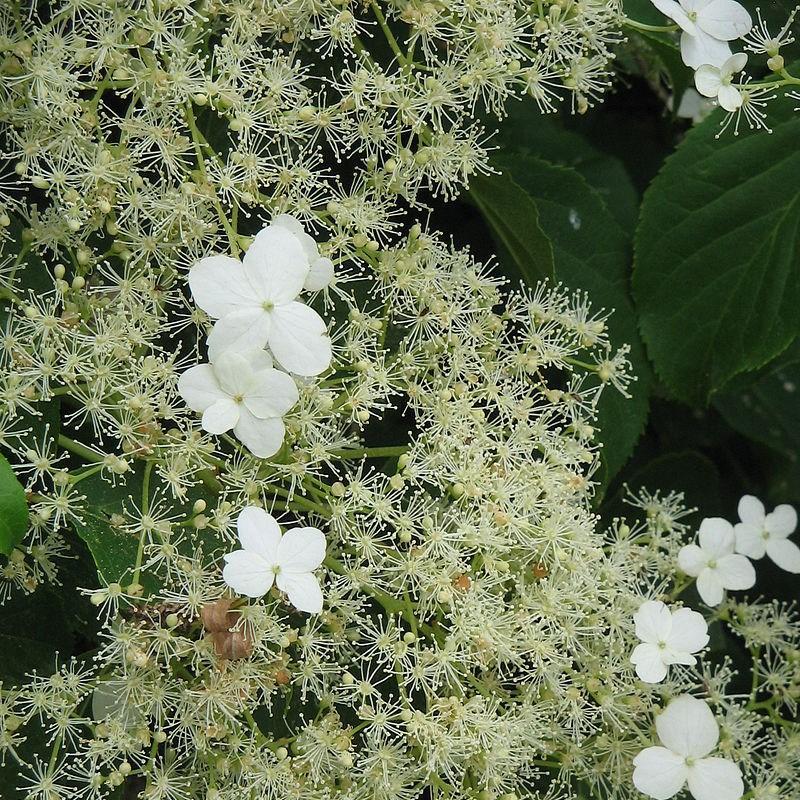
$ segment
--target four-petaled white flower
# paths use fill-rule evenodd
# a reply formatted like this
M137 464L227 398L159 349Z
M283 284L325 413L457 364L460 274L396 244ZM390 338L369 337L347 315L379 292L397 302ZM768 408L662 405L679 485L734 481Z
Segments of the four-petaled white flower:
M645 601L639 608L634 616L636 636L643 642L635 648L631 656L631 662L635 665L638 678L649 683L658 683L665 678L670 664L694 665L697 661L692 654L699 651L708 644L709 639L707 622L700 613L683 607L673 612L661 601Z
M695 69L704 64L708 64L719 67L732 55L728 42L746 35L752 27L752 20L746 9L739 3L734 0L665 0L652 0L653 4L663 13L677 23L682 30L680 43L682 59L686 65Z
M242 548L224 556L223 579L235 592L253 598L261 597L275 584L298 610L308 613L319 613L323 606L323 597L319 582L313 573L322 563L325 557L326 543L324 534L317 529L309 527L291 529L282 535L276 520L263 509L255 506L248 506L242 510L237 521L237 529Z
M779 505L767 515L763 504L754 496L744 495L738 505L738 512L741 522L735 525L736 551L752 559L760 559L766 554L776 565L789 572L800 573L800 547L787 539L797 528L797 513L793 507L787 504Z
M334 278L334 264L329 258L321 256L316 242L305 230L301 222L289 214L280 214L271 221L270 225L284 228L295 236L303 248L309 262L309 271L303 286L304 290L312 292L321 290L329 286Z
M309 276L310 264L304 248L296 234L279 225L269 225L259 232L246 252L242 261L223 255L204 258L189 271L189 284L195 303L217 321L208 339L209 357L212 362L225 350L247 350L268 346L277 362L288 371L303 376L315 376L325 371L331 363L331 344L324 321L312 308L296 300Z
M733 112L741 106L742 98L740 90L732 84L734 75L743 69L747 61L747 55L743 53L736 53L729 58L719 67L709 64L700 65L695 74L695 82L698 92L706 97L715 98L721 107L727 111Z
M689 544L680 549L678 556L678 564L685 573L697 579L696 583L698 592L705 603L710 606L718 605L723 600L723 590L738 590L750 588L755 584L756 577L754 568L745 556L734 553L735 541L733 526L723 518L707 518L702 521L699 531L699 544Z
M246 352L223 351L212 364L199 364L184 372L179 378L178 391L191 410L202 413L201 426L211 434L220 434L233 429L234 433L254 455L264 458L274 455L280 448L286 432L281 417L293 407L298 399L298 389L291 376L273 368L269 355L263 349Z
M637 789L654 800L667 800L679 792L686 783L695 800L739 800L745 791L739 766L726 758L708 757L719 741L719 728L708 705L703 701L688 695L681 695L670 702L667 707L656 719L656 729L662 745L646 748L634 758L633 782Z

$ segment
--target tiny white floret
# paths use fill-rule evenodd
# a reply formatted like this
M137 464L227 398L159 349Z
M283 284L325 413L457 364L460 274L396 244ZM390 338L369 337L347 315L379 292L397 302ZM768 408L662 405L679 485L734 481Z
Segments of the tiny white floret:
M708 757L718 744L719 728L711 710L705 702L689 695L681 695L670 702L667 707L656 719L656 729L662 745L646 748L634 758L633 783L640 792L655 800L667 800L677 794L686 784L695 800L739 800L744 792L741 770L733 761L718 757Z
M289 600L298 610L308 613L319 613L323 606L323 597L319 582L313 573L322 563L325 557L326 543L324 534L316 528L307 527L291 529L282 535L277 521L261 507L249 506L242 510L237 520L237 531L242 548L224 556L223 578L226 584L239 594L254 598L263 596L274 584L287 595Z
M634 617L636 635L643 642L635 648L631 656L631 662L635 665L638 678L649 683L658 683L666 677L669 665L674 664L694 665L697 659L692 654L702 650L708 643L709 639L707 622L700 613L686 608L681 608L673 612L663 602L650 600L641 604Z
M736 551L752 559L761 559L766 554L777 566L791 573L800 573L800 547L787 538L796 530L798 520L796 511L791 505L785 504L778 505L771 513L766 513L763 503L754 496L746 495L741 498L738 507L738 512L741 522L735 525Z
M755 583L756 577L754 568L745 556L735 553L735 538L733 526L723 518L707 518L702 521L699 531L699 544L690 544L681 548L678 555L678 565L688 575L696 578L697 589L703 601L710 606L715 606L722 602L724 590L742 590L752 587Z

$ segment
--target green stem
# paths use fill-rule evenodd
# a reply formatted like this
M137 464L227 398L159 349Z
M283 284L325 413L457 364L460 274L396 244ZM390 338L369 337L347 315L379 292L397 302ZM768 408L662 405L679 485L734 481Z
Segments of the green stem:
M653 32L658 32L671 33L679 30L679 25L669 25L663 26L651 25L633 20L626 17L623 21L623 25L638 30Z
M145 463L143 478L142 499L142 505L141 514L143 521L142 530L140 534L132 582L133 585L138 584L141 572L141 568L143 557L146 534L146 529L144 523L144 518L148 515L149 509L149 494L150 480L153 464L152 460Z
M87 461L98 464L104 462L105 456L94 451L82 444L69 438L62 434L58 435L58 444L63 448L83 458Z
M394 446L390 446L354 449L343 449L330 451L330 455L343 460L351 459L392 457L402 455L409 450L410 445L398 445Z

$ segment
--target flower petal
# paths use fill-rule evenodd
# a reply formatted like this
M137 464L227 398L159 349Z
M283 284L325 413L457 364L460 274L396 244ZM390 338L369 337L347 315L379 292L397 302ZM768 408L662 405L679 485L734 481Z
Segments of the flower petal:
M272 329L269 336L269 346L275 358L287 371L303 376L314 376L323 372L330 366L332 354L330 341L324 321L313 309L299 302L293 302L276 308L272 315Z
M655 724L661 742L674 753L684 757L703 758L716 747L719 737L719 728L712 712L707 703L689 695L681 695L671 701L663 712L656 717Z
M244 396L244 404L253 415L259 418L278 417L282 416L296 404L299 398L297 386L294 380L287 374L274 369L269 369L256 373L250 388Z
M798 519L796 510L790 505L786 504L780 504L771 513L766 516L764 526L772 537L785 538L792 534L796 530Z
M208 364L200 364L189 369L180 375L177 388L180 395L189 408L197 412L203 412L218 400L226 397L215 376L212 366Z
M694 76L695 84L698 92L705 97L716 98L721 86L720 68L707 64L703 64L697 69Z
M734 0L713 0L697 12L696 26L710 36L718 40L727 41L743 37L752 29L752 18L745 8L739 3Z
M695 25L688 16L680 4L672 0L650 0L656 8L679 25L684 30L691 34L695 32Z
M258 233L243 258L244 271L258 298L259 305L266 300L277 306L293 301L300 293L309 270L309 261L298 238L285 228L278 226L267 226Z
M291 215L287 214L279 214L271 220L270 225L283 228L291 233L298 239L311 265L319 256L319 252L318 247L313 237L306 233L304 226L298 219Z
M227 396L217 401L206 409L203 414L201 421L202 428L208 432L214 434L222 434L233 428L239 420L240 416L240 406Z
M223 556L226 564L223 570L223 581L237 593L253 598L263 596L271 587L274 580L274 574L269 564L257 554L243 550L238 550Z
M774 563L782 569L795 574L800 573L800 548L793 542L787 539L770 539L766 545L766 550L767 554Z
M756 583L756 574L753 565L746 556L738 554L729 554L717 560L716 572L723 586L729 590L741 590L750 588Z
M230 397L242 397L251 386L253 375L250 363L242 354L231 350L226 350L219 354L213 364L214 373L223 391Z
M682 547L678 554L678 565L683 572L692 577L697 577L706 567L708 561L708 557L702 549L695 544L690 544Z
M247 281L241 262L231 257L219 255L205 258L192 267L188 276L188 283L195 303L213 318L219 318L238 310L257 305L252 289Z
M277 550L281 537L281 530L276 520L262 508L255 506L247 506L240 513L237 519L237 528L238 536L244 550L258 554L270 565L277 564Z
M641 604L634 615L634 619L636 636L643 642L656 644L660 641L666 640L672 627L672 616L668 607L663 602L650 600Z
M239 420L234 429L235 436L258 458L269 458L280 450L285 436L285 427L282 420L278 417L263 419L256 418L246 407L240 407L240 415Z
M308 613L318 613L322 611L323 605L323 596L318 580L312 573L286 573L280 572L277 576L276 581L278 588L286 593L290 602L299 610Z
M311 572L319 567L325 558L326 543L325 536L319 529L309 527L288 530L282 538L278 548L278 561L281 573L296 573Z
M722 602L725 587L719 577L716 570L707 567L701 571L696 580L696 587L699 594L704 603L709 606L715 606Z
M725 110L729 112L733 112L741 106L742 102L742 97L738 88L731 85L721 85L717 98L719 105Z
M709 64L719 68L731 55L731 50L727 42L721 41L710 36L696 27L694 35L683 31L680 41L681 57L686 65L695 69L704 64Z
M674 651L687 654L697 652L706 646L709 642L708 625L703 615L691 609L682 608L672 613L672 627L667 640L668 647Z
M311 292L319 291L329 286L332 282L335 276L334 264L331 260L325 257L318 257L312 261L308 275L303 286L304 290Z
M745 523L749 523L757 527L762 527L766 514L763 503L757 498L751 495L744 495L739 501L737 510L741 521Z
M639 753L634 759L633 783L640 792L655 800L667 800L679 792L685 783L688 775L688 769L683 758L663 747L656 747L647 748Z
M265 347L268 339L270 328L270 314L260 307L255 307L234 312L229 314L217 321L207 339L209 358L212 362L218 361L221 354L227 350L232 350L243 352Z
M741 770L734 762L723 758L714 757L700 759L688 769L688 787L695 800L739 800L744 792Z
M759 559L763 557L766 551L766 540L763 534L763 530L759 524L747 523L739 523L734 526L735 538L735 551L752 559Z
M700 526L698 538L700 546L705 552L709 558L717 558L734 552L735 540L733 527L727 520L717 517L703 519Z
M656 644L646 643L641 643L633 651L630 658L631 663L635 665L637 676L643 681L647 683L659 683L666 677L668 669L662 657L662 651Z

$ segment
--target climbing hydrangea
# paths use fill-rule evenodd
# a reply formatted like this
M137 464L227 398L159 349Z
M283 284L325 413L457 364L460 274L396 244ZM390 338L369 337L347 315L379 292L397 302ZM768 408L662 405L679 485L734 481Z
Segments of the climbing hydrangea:
M694 569L679 570L679 554L691 539L681 496L635 495L630 519L600 524L592 506L600 459L598 402L632 386L626 343L608 341L607 314L559 284L517 289L472 255L416 221L434 195L451 196L488 165L480 113L500 115L509 96L526 93L546 112L562 101L582 112L609 86L610 47L620 40L617 2L386 2L70 0L40 19L0 8L2 161L29 193L0 191L2 335L0 342L0 442L27 483L29 537L2 563L2 598L38 591L62 578L71 544L87 548L97 567L97 584L82 586L99 626L99 649L89 657L0 690L0 750L25 798L44 800L139 796L152 800L263 798L337 800L640 798L636 784L663 789L646 771L654 717L668 698L702 694L704 726L723 735L694 756L723 753L754 797L797 793L798 734L786 718L798 701L800 628L794 609L724 594L749 582L712 580L716 608L702 622L681 606ZM669 605L671 631L654 631L654 647L689 618L697 635L676 644L661 684L642 681L630 657L640 642L636 615L647 602ZM714 618L743 639L752 657L752 682L743 693L730 663L706 659L704 626ZM731 530L725 553L751 567ZM669 789L697 779L684 769Z

